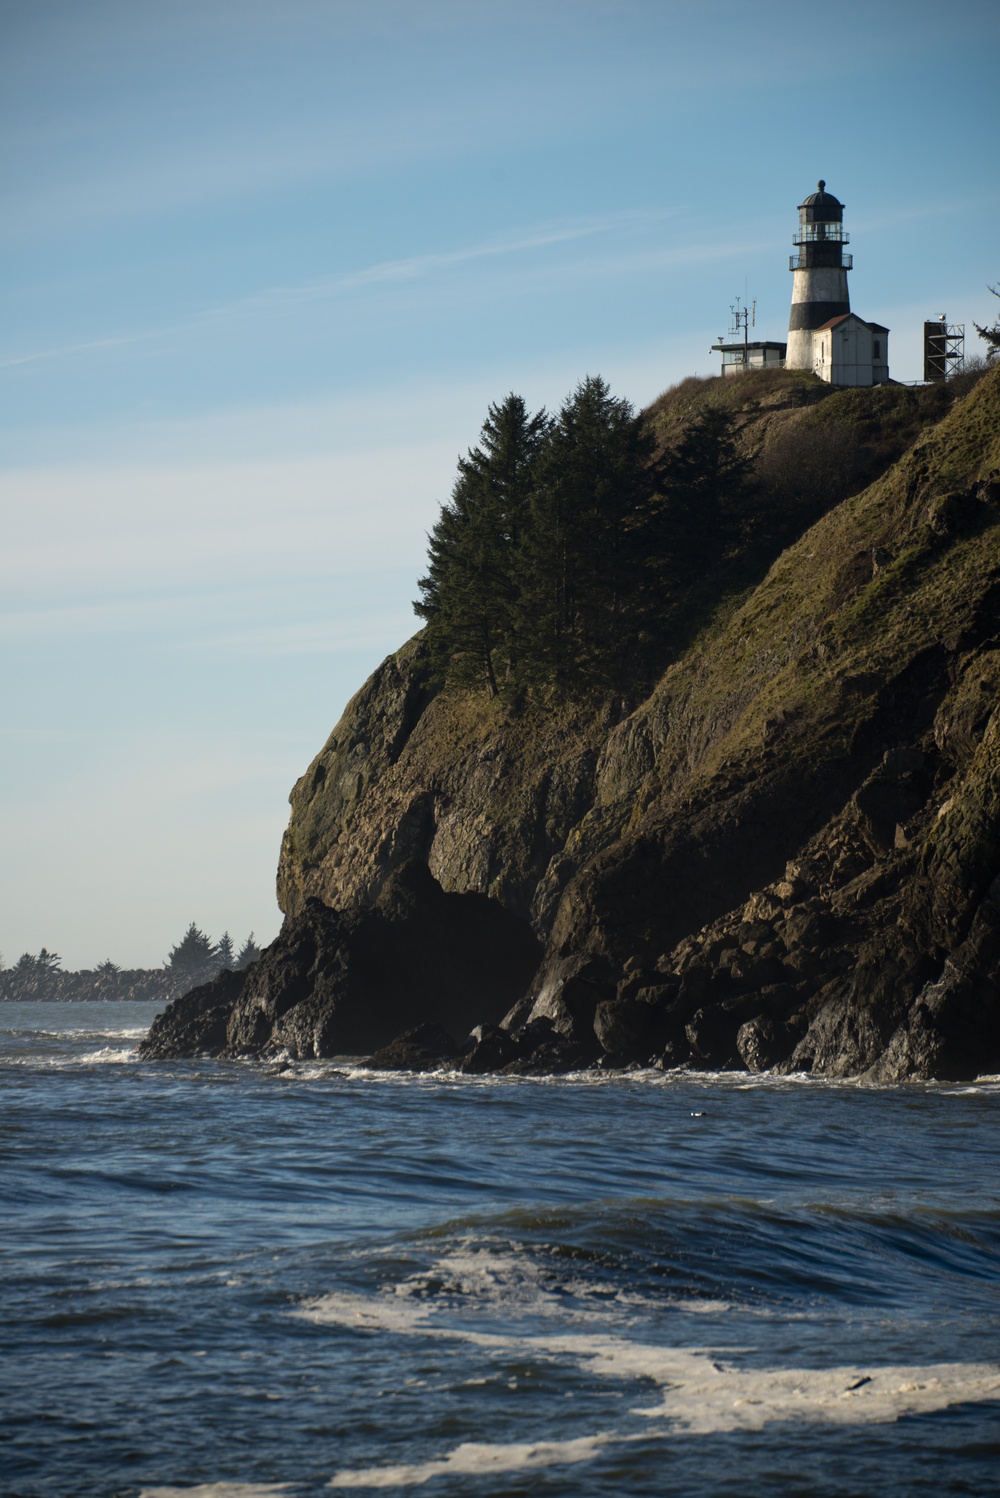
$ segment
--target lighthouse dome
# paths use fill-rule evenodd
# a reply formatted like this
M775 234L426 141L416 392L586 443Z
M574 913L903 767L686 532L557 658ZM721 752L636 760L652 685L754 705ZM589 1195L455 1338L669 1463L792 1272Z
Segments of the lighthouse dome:
M822 179L817 183L818 190L807 197L799 207L802 223L817 222L842 222L844 205L834 196L826 191L826 183Z

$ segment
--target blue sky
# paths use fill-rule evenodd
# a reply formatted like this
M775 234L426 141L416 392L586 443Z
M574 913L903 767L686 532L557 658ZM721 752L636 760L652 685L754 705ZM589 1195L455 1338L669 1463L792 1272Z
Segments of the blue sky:
M0 407L4 668L0 946L8 963L44 944L74 967L104 959L157 965L193 918L210 933L271 939L280 923L272 887L288 792L374 664L409 635L427 533L491 401L515 389L534 406L556 406L583 374L598 373L639 406L688 373L715 371L709 344L726 329L734 295L757 298L757 336L785 336L796 205L822 175L845 204L853 252L852 307L890 326L893 376L918 379L921 319L993 320L997 279L1000 7L991 0L841 0L829 6L782 0L511 0L501 8L474 0L0 0L0 129L2 136Z

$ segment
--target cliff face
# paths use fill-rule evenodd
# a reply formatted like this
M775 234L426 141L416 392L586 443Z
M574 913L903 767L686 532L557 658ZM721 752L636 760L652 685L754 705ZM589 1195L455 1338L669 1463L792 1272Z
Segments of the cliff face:
M412 859L424 862L446 891L482 893L532 924L546 951L526 1002L510 1023L548 1017L559 1034L621 1056L884 1076L968 1074L999 1066L1000 740L1000 371L994 371L872 485L834 508L783 554L738 606L718 615L633 712L536 702L515 712L468 692L428 687L419 636L381 666L350 704L327 744L296 786L279 869L279 901L291 917L313 896L338 910L373 903L391 872Z

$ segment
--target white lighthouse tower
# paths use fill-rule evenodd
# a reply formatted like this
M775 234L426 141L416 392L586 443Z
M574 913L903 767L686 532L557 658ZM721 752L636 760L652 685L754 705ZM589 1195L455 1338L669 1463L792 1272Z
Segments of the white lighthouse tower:
M785 368L813 369L813 334L831 319L850 313L847 273L852 268L852 256L843 250L849 239L843 228L843 205L831 194L827 193L825 181L819 180L818 190L799 205L799 229L792 242L799 248L790 258L793 285Z
M847 277L854 261L844 247L850 240L843 227L843 204L826 190L825 180L818 181L818 190L799 205L799 228L793 239L797 251L790 257L793 285L785 368L811 370L822 379L837 385L864 386L888 382L888 329L879 324L869 323L851 313Z

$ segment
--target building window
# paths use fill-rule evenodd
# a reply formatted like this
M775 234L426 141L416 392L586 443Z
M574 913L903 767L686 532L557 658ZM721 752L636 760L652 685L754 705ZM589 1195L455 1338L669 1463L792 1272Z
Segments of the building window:
M876 338L873 342L873 358L880 360L881 358L881 340Z

